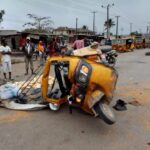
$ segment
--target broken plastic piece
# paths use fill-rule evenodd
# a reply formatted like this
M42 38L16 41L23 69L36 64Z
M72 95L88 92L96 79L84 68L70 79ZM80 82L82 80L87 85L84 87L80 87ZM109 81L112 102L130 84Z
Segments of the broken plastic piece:
M113 107L114 109L118 111L123 111L127 110L127 106L126 108L127 103L120 99L119 100L118 99L116 103Z
M1 106L9 109L16 110L39 110L47 107L47 105L37 104L20 104L13 101L2 101L2 102Z

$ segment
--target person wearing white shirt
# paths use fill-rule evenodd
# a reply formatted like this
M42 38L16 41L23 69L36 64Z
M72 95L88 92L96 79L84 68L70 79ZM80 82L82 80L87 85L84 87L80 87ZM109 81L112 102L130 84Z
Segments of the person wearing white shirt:
M11 63L11 50L9 46L8 46L6 41L4 40L2 40L2 46L0 47L0 51L2 55L2 65L4 77L5 80L7 80L7 73L9 73L9 80L12 80L11 75L12 70Z

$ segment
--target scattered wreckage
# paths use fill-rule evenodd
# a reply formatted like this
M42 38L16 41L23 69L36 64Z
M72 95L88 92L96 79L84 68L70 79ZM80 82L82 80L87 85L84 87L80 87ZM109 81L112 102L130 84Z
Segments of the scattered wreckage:
M51 110L56 111L62 106L60 105L67 103L69 107L70 113L72 113L72 107L78 107L87 113L99 117L108 124L112 124L116 122L115 116L110 106L110 102L112 101L113 95L117 81L118 75L117 71L113 67L109 67L109 66L102 63L98 63L87 58L82 56L63 56L54 56L48 59L43 70L39 68L35 71L36 73L35 78L29 77L25 82L20 85L18 90L16 94L13 99L7 100L2 100L0 103L1 106L11 109L18 110L29 110L42 109L49 106ZM33 84L34 85L38 83L37 89L33 88ZM55 74L54 78L51 77L51 73ZM37 93L36 96L33 96L33 93ZM42 79L42 83L40 82Z
M9 82L0 86L0 106L3 107L10 109L17 110L38 110L47 107L47 105L43 104L42 105L41 89L41 82L43 71L44 70L40 67L35 70L35 75L32 75L30 76L24 81L9 83ZM49 84L52 84L54 78L50 76L49 79Z

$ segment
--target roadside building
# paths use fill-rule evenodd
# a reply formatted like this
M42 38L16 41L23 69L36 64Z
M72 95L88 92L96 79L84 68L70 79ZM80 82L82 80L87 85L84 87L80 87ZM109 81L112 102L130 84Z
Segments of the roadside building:
M45 41L43 42L47 44L48 40L53 38L54 37L56 36L51 33L42 33L38 32L34 33L30 32L21 32L14 30L0 30L0 40L3 39L5 39L7 41L8 45L12 50L12 51L16 51L21 50L26 41L26 37L29 36L31 37L32 41L32 42L36 44L40 40Z
M29 36L31 39L33 43L37 44L39 41L40 40L42 40L47 46L48 41L52 39L52 38L56 36L51 33L44 32L46 33L42 32L44 33L38 32L33 32L35 33L31 32L21 32L20 42L18 43L20 43L19 46L21 48L23 46L24 42L25 41L27 36Z
M13 50L20 48L19 47L19 40L21 35L20 32L19 32L15 30L0 30L0 40L4 38L7 42L9 47Z
M53 34L57 36L62 36L70 42L68 43L72 43L75 39L77 36L87 37L90 36L94 35L94 32L90 30L87 28L77 28L77 31L76 28L64 27L59 27L53 30Z
M76 28L63 27L59 27L55 29L54 29L53 33L56 35L61 35L70 36L74 36L76 33ZM94 32L88 29L80 28L77 29L77 34L82 35L80 34L87 35L94 35Z

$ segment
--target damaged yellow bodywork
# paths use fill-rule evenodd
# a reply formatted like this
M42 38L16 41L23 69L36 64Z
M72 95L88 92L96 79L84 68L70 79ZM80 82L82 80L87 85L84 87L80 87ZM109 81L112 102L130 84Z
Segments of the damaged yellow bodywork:
M118 75L115 69L108 67L103 64L94 62L87 59L83 59L82 57L82 61L83 60L92 66L92 72L90 76L88 85L86 89L86 92L85 97L81 105L80 106L83 110L89 113L93 113L92 108L95 104L103 98L107 103L110 103L112 99L116 84ZM70 94L74 96L74 88L75 72L77 67L81 60L81 58L80 57L70 56L63 56L65 57L59 56L55 56L48 59L46 64L45 67L42 80L42 95L44 100L50 103L57 104L62 104L67 102L67 97L65 97L61 99L53 99L48 97L48 87L49 87L48 83L48 79L50 72L51 67L53 62L58 61L70 62L69 63L69 65L68 78L72 84L72 88L71 89ZM80 102L79 98L78 100L77 98L77 102Z

